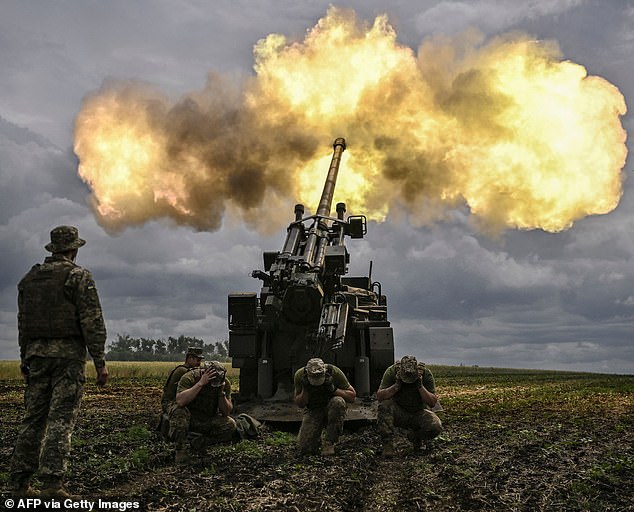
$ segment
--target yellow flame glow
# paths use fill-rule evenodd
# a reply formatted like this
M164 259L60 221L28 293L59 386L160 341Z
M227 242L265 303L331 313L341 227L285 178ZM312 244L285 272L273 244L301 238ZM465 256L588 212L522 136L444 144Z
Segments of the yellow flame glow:
M217 229L227 208L258 229L270 229L270 219L289 219L275 211L282 197L316 207L330 161L330 145L335 137L345 137L348 143L339 174L334 202L346 201L349 213L361 213L382 221L396 204L416 218L433 221L452 208L464 203L485 228L498 231L506 228L564 230L586 215L607 213L616 207L622 192L622 168L626 158L625 135L620 120L627 107L618 89L600 77L588 76L583 66L561 59L556 45L514 33L487 41L471 32L455 38L437 37L423 41L417 53L399 44L386 16L378 16L371 25L358 21L353 12L333 8L298 42L273 33L255 45L255 76L237 90L213 76L207 87L175 102L143 85L109 84L87 98L77 119L75 149L80 161L80 175L91 186L97 215L106 228L117 229L165 216L200 229Z

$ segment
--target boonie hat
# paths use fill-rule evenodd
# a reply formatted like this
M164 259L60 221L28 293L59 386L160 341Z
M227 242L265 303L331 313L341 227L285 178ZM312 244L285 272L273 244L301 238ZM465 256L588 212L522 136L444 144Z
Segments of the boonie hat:
M322 359L318 358L312 358L307 362L306 367L306 371L308 380L311 385L315 386L319 386L323 384L325 380L326 367Z
M57 226L50 233L51 242L45 246L46 251L53 253L63 252L81 247L87 242L79 237L78 230L75 226Z
M400 365L400 377L403 382L407 383L411 383L415 382L418 378L418 363L416 358L412 355L406 355L401 358Z
M200 359L204 359L203 353L203 349L200 347L188 347L186 354L186 357L190 355L196 357Z

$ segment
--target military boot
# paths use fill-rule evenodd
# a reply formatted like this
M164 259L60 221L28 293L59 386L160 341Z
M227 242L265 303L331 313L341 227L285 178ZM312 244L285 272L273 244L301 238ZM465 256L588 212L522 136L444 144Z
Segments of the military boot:
M14 476L10 481L10 487L12 495L16 497L38 497L40 493L35 489L32 488L30 484L30 476L29 475L25 476Z
M63 484L61 480L55 479L44 482L44 487L40 493L40 498L50 498L73 499L79 499L79 496L71 494L67 491Z
M334 444L328 441L325 441L321 449L321 455L324 456L331 456L335 455L335 449Z
M175 463L178 464L189 464L191 463L191 459L189 455L188 451L185 447L185 449L177 449L175 455Z
M421 448L422 442L420 438L413 433L415 432L410 431L407 435L408 440L412 443L414 452L420 452Z
M394 449L392 441L385 441L383 444L382 449L382 453L383 457L387 458L395 456L394 455Z

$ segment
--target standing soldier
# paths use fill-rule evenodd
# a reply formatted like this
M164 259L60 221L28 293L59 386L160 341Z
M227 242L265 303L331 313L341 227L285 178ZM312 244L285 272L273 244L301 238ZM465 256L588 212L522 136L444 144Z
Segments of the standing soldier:
M77 228L70 226L59 226L50 231L51 241L45 248L53 255L46 257L43 264L36 264L18 284L18 331L22 374L27 384L25 395L25 412L11 462L10 473L11 486L16 494L25 495L35 494L30 485L31 476L39 469L39 476L43 484L42 497L71 498L63 485L73 430L84 388L86 348L93 358L99 387L105 385L108 375L104 355L106 331L97 291L91 273L75 264L78 248L86 243L79 237Z
M319 358L313 358L308 361L305 367L298 369L294 376L295 402L299 407L305 407L304 415L298 436L298 449L301 454L316 454L320 446L322 430L326 427L326 438L320 453L325 456L334 455L334 446L342 433L347 409L347 402L353 403L356 397L356 392L340 369L334 365L326 364Z
M377 422L380 435L383 442L383 455L387 457L392 456L394 452L393 445L394 427L409 429L408 438L412 443L415 451L420 450L422 441L429 441L439 435L442 430L442 423L436 414L430 410L437 404L438 399L435 393L435 382L431 371L425 367L424 363L419 363L414 356L408 355L385 370L377 395L379 401Z

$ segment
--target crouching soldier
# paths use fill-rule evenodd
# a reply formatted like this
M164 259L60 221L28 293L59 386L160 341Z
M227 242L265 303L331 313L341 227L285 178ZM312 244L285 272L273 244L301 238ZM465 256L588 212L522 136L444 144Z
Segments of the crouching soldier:
M201 347L188 347L186 354L184 363L177 366L172 370L167 379L164 386L161 402L161 417L159 427L162 436L169 441L169 427L173 414L179 415L180 407L176 403L176 397L178 384L182 376L193 368L199 367L204 358Z
M438 401L435 391L435 382L431 371L425 367L425 363L419 363L414 356L407 355L393 365L387 368L383 376L377 395L379 401L377 422L379 431L383 444L383 455L388 457L394 454L393 441L395 427L400 427L409 430L408 438L413 444L414 451L420 450L422 441L428 442L440 434L442 430L442 423L436 414L430 410Z
M171 414L169 424L169 439L176 443L176 463L189 463L188 446L188 438L193 437L197 440L195 448L203 448L210 444L230 441L236 428L236 422L229 416L233 407L230 399L231 395L231 384L226 378L226 370L223 365L216 361L212 361L198 368L194 368L184 373L178 384L175 400L177 407Z
M295 404L305 408L297 443L300 454L316 454L321 446L322 429L326 428L326 437L321 451L321 455L335 455L334 446L342 433L347 409L347 402L353 403L356 397L356 392L340 369L333 365L325 364L319 357L308 360L306 366L296 371L294 379Z

